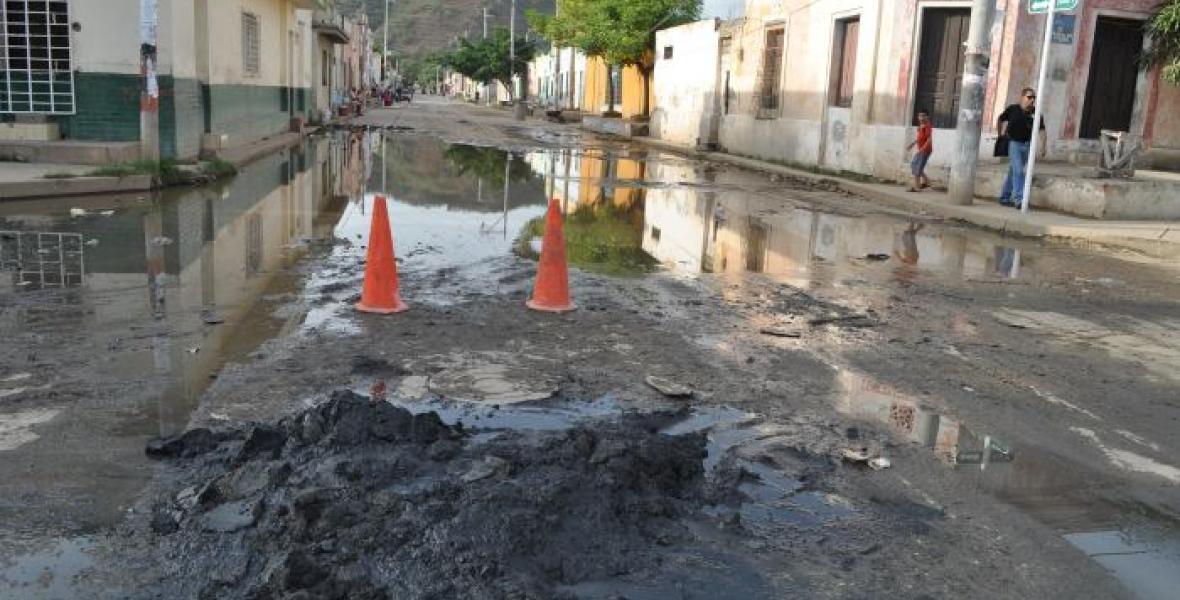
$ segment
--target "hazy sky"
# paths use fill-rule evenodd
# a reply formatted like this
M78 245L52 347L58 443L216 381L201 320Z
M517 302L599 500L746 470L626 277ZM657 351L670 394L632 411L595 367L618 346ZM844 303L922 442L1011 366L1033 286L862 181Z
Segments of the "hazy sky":
M727 19L737 17L743 12L745 0L703 0L701 18L706 19L716 17Z

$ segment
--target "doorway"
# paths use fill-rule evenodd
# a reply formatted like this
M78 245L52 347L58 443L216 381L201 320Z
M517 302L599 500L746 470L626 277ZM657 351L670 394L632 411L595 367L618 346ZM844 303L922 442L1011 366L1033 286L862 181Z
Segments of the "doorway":
M916 124L917 111L928 110L934 128L955 128L957 121L965 54L965 45L969 28L970 8L927 8L923 11L919 59L912 122Z
M1101 130L1130 131L1140 70L1138 62L1143 50L1143 21L1099 16L1095 25L1093 47L1079 135L1080 139L1098 139Z

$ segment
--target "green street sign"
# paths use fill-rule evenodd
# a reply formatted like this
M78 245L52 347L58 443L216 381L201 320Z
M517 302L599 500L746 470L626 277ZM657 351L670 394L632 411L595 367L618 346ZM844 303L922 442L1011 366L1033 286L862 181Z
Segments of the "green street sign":
M1040 14L1048 12L1049 4L1049 0L1029 0L1028 10L1030 14ZM1072 11L1076 9L1078 4L1078 0L1056 0L1055 7L1055 12Z

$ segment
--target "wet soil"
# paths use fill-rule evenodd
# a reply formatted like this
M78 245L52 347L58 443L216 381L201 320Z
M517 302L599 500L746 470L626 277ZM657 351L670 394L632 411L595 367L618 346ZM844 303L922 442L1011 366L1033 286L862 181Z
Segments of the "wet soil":
M22 389L1 402L14 470L6 481L0 533L6 541L0 582L19 597L306 596L333 589L393 597L762 598L801 597L1159 597L1176 562L1175 389L1177 271L1169 264L1010 239L875 207L840 193L580 135L570 126L513 123L492 111L418 102L370 116L371 130L338 133L325 157L274 187L277 205L315 206L310 210L242 211L213 230L243 232L227 247L228 270L182 280L179 297L201 297L196 281L232 281L235 270L277 273L268 286L250 287L224 325L209 325L228 309L199 305L154 325L180 358L219 357L186 388L192 399L157 429L161 358L149 377L111 369L129 355L117 345L99 362L109 338L157 321L150 310L95 326L75 309L37 313L31 306L105 306L90 269L86 286L4 291L6 328L31 344L3 355L4 390ZM573 293L581 309L566 316L541 315L524 309L535 270L530 251L547 196L561 198L568 214ZM355 312L374 193L388 194L408 313L384 318ZM429 422L436 439L301 440L292 425L344 404L370 422ZM201 454L149 463L142 451L149 438L185 430L210 430ZM275 221L315 233L290 236L297 260L268 265ZM38 206L6 221L11 230L68 217L67 206ZM116 477L83 477L80 456L123 466ZM653 376L693 389L691 398L668 399L646 382ZM113 496L112 509L96 520L68 503ZM283 446L238 459L252 431ZM879 472L842 458L861 449L892 464ZM152 307L142 271L125 292ZM189 491L218 490L216 502L192 504ZM223 344L192 343L223 327L230 333ZM438 139L477 141L499 151L441 144ZM600 448L622 449L605 463L592 460ZM307 513L294 500L309 492Z

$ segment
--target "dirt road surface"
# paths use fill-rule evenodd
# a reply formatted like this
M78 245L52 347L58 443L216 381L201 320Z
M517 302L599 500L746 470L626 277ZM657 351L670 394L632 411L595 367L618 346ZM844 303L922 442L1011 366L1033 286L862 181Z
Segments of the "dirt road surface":
M1180 584L1180 269L1145 257L1010 238L876 206L831 189L582 134L574 125L511 121L508 112L427 98L361 119L255 165L219 188L172 190L163 194L0 204L0 458L0 596L22 598L870 598L1167 598ZM383 317L356 312L375 195L387 196L407 313ZM562 202L576 311L556 316L528 310L547 198ZM668 383L691 388L689 398L661 394Z

